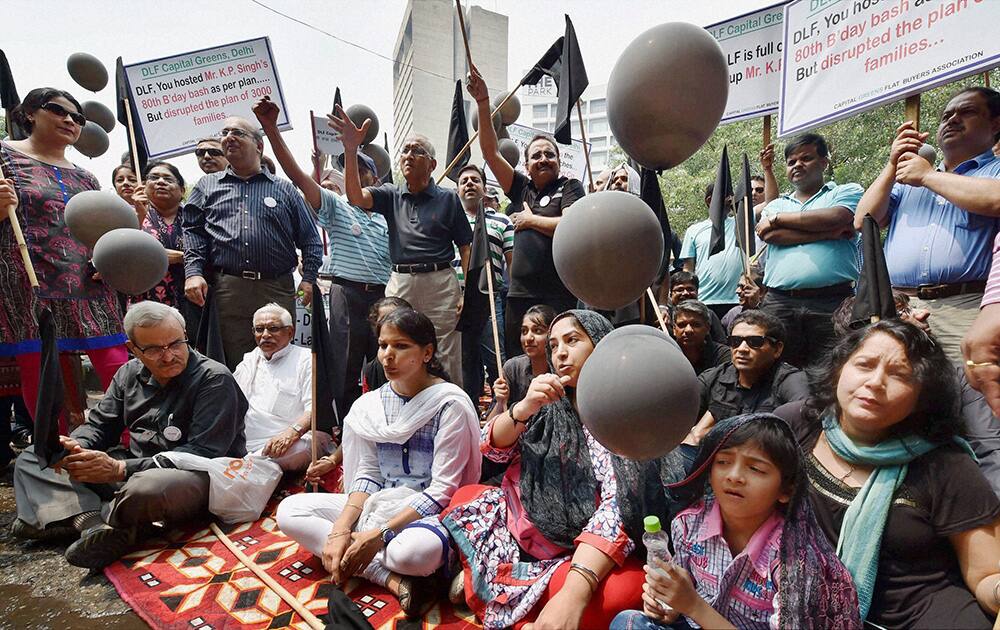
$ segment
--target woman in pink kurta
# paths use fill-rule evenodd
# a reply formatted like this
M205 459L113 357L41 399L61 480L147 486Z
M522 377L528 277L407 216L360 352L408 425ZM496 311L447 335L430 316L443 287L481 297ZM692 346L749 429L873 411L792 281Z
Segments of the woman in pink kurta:
M606 627L618 609L640 599L643 576L638 564L626 566L626 558L635 549L619 510L616 471L618 459L597 442L580 421L575 408L574 390L580 370L598 341L612 329L606 318L589 311L568 311L555 319L550 330L549 345L554 373L536 376L522 402L494 418L484 429L481 450L490 461L511 462L500 487L470 486L460 489L441 518L462 554L465 598L487 628L504 628L536 618L569 620L579 627Z

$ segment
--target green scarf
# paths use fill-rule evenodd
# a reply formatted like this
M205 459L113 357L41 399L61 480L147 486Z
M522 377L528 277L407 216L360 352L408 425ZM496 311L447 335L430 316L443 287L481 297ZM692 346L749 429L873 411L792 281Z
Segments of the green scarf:
M894 495L906 477L910 462L940 446L913 435L888 439L874 446L858 446L844 433L836 419L829 415L823 421L825 435L833 452L850 464L862 464L876 466L847 509L842 523L836 551L854 579L858 594L861 619L867 618L878 570L878 555L886 522ZM975 458L967 442L956 436L955 441Z

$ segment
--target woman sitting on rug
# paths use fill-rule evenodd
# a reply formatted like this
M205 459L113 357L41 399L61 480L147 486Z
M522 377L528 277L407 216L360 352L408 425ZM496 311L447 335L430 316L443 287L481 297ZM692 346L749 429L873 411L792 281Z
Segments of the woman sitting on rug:
M818 521L856 582L862 620L886 628L988 628L1000 605L1000 541L1000 502L975 462L968 444L956 438L962 426L957 417L960 395L954 367L934 339L911 324L896 320L881 320L842 339L817 372L808 401L785 405L775 412L788 421L805 453L810 497Z
M635 547L625 528L631 523L622 518L618 503L629 502L639 483L618 483L620 469L628 465L598 443L580 421L575 405L574 389L581 370L599 340L613 329L605 317L590 311L572 310L555 317L550 328L548 344L553 372L535 376L522 400L494 418L483 431L482 451L489 460L511 462L500 488L480 485L461 488L441 518L461 552L464 569L464 596L486 628L504 628L536 618L536 627L583 628L606 628L616 612L640 605L643 576L638 563L621 567Z
M450 383L436 356L437 342L433 325L425 315L403 307L389 314L378 324L378 357L390 382L359 397L343 421L344 485L349 494L298 494L287 498L278 506L277 519L280 530L319 557L335 583L342 584L357 574L393 592L408 615L421 617L441 593L438 585L448 583L444 577L424 579L447 563L449 547L447 534L437 517L460 486L478 481L481 464L478 417L464 390Z

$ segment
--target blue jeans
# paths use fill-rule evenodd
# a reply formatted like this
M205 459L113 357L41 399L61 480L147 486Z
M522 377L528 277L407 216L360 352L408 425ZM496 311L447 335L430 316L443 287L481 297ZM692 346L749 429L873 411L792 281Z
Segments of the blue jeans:
M618 613L609 626L609 630L691 630L691 627L683 616L678 617L677 621L669 625L664 625L657 622L644 615L641 610L627 610Z
M484 367L491 386L498 377L496 355L493 340L491 318L487 318L482 329L478 334L474 332L462 332L462 353L463 389L468 393L474 404L478 405L484 384ZM502 353L504 348L504 320L503 299L499 292L495 296L495 305L499 338L498 342ZM500 362L503 363L505 357L501 356Z

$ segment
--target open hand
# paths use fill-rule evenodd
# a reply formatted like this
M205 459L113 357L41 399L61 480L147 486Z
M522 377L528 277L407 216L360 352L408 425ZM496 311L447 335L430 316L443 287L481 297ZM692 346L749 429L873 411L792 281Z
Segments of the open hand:
M345 150L349 150L356 151L363 141L371 124L370 118L365 120L360 127L356 126L340 105L335 105L335 114L328 114L329 126L337 132Z
M289 427L269 440L264 447L261 454L266 457L276 458L285 454L288 450L300 437L298 432L294 428Z

